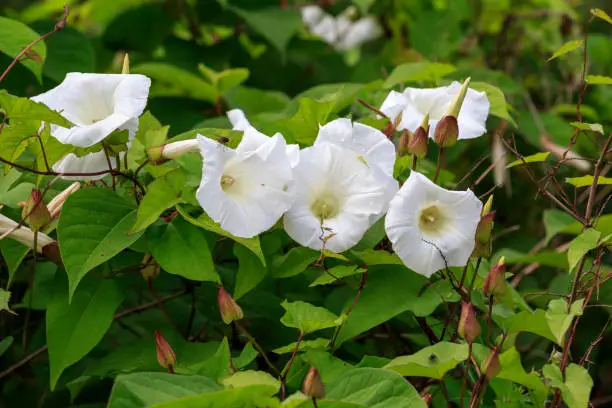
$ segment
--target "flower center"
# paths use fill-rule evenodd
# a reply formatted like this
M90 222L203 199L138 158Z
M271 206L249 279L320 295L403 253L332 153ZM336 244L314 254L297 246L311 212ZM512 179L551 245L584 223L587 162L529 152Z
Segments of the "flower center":
M327 194L316 199L311 206L311 210L316 217L322 220L327 219L334 218L340 211L340 204L336 197L330 194Z
M223 191L227 192L230 187L233 186L236 181L237 180L233 177L228 175L222 175L220 184Z
M423 231L429 234L435 234L440 233L446 221L446 220L439 207L435 205L432 205L421 210L419 217L419 228Z

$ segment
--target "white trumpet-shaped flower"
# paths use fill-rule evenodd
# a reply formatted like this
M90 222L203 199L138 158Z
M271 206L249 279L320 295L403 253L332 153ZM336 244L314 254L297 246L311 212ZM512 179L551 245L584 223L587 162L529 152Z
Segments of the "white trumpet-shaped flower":
M382 30L379 25L373 17L366 17L353 21L350 17L354 12L354 8L349 8L344 12L336 17L330 15L326 13L318 6L311 5L301 8L302 19L304 23L312 33L320 37L326 42L336 48L337 50L344 51L358 47L367 42L377 38L382 34Z
M481 216L482 202L470 191L450 191L436 185L420 173L413 171L391 202L385 221L385 228L394 250L407 267L420 274L428 277L447 266L465 266L475 246L475 233Z
M383 103L380 109L396 125L398 130L407 130L414 132L421 124L425 116L429 113L429 136L433 138L437 124L445 115L450 105L461 88L461 84L455 81L451 85L443 87L423 89L415 88L406 88L403 93L391 91ZM486 132L486 122L489 112L490 104L485 92L478 92L473 89L468 89L457 119L459 131L458 139L470 139L478 137Z
M235 130L244 131L248 129L252 129L260 135L265 136L260 132L255 129L251 124L247 118L244 112L240 109L232 109L234 110L227 111L226 115L232 125L232 129ZM286 147L286 151L289 158L290 162L292 168L296 166L299 161L299 144L288 144ZM260 137L261 141L263 139Z
M374 216L383 212L387 204L385 185L373 176L368 165L350 150L342 148L335 144L322 142L300 151L300 161L294 170L294 182L288 192L295 196L295 203L285 215L284 220L285 230L294 240L302 245L318 250L323 248L337 253L345 251L359 242L371 224Z
M372 127L357 123L352 123L350 119L341 118L330 122L320 127L318 135L314 145L318 145L322 143L330 143L349 150L354 153L357 158L365 163L373 177L377 179L385 188L386 203L390 201L398 191L398 182L392 177L396 158L395 146L382 132ZM388 207L384 206L380 213L373 215L373 221L379 219L386 211Z
M82 147L90 147L102 141L116 130L128 130L128 146L138 130L138 118L143 112L147 101L150 84L150 79L143 75L121 74L99 74L69 73L61 84L49 91L31 98L35 101L40 102L57 111L74 125L71 129L51 124L51 135L62 143ZM72 153L66 156L53 166L54 171L61 173L93 173L109 169L109 159L112 167L116 169L117 163L114 157L107 158L104 152L96 152L80 157ZM99 179L105 175L96 176L78 176L65 178L84 179Z
M225 230L236 236L247 238L255 236L271 228L291 206L293 201L292 197L287 191L292 182L293 177L284 139L280 133L268 138L251 127L246 129L238 147L234 150L211 139L198 135L197 139L203 159L203 171L202 180L196 194L197 199L204 211Z
M26 246L32 249L34 245L34 232L26 226L19 226L19 224L11 219L1 214L0 215L0 237L8 233L7 237L17 241ZM37 252L42 253L43 248L48 245L56 242L54 240L45 234L39 231L37 237Z

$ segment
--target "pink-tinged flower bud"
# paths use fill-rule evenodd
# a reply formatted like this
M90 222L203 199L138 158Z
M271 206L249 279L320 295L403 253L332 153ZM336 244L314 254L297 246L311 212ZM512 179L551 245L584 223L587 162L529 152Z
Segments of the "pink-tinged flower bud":
M325 397L325 390L321 378L317 369L313 365L308 372L303 383L302 392L306 395L312 398L320 399Z
M434 139L435 143L444 148L452 146L457 143L459 135L458 116L468 90L471 79L467 78L464 82L461 88L450 105L442 119L437 124L434 134Z
M42 247L42 254L44 258L60 266L64 264L63 263L60 252L58 243L55 241ZM40 231L38 239L40 239L41 232Z
M160 331L156 330L155 333L155 339L157 359L161 367L168 368L172 368L176 363L176 356L174 351L168 342L163 336Z
M488 273L483 286L483 293L486 297L493 296L500 297L505 295L507 291L507 283L505 278L506 266L504 262L504 257L502 257L495 266Z
M481 372L485 373L485 375L488 381L492 380L498 375L501 370L501 365L499 359L499 351L497 347L493 347L485 358L481 364Z
M409 148L410 140L412 137L411 132L408 130L404 130L401 135L399 140L398 149L398 155L401 157L408 155L410 152Z
M447 115L442 118L438 123L435 129L434 136L434 140L436 144L440 146L445 148L450 147L456 144L458 140L459 130L457 118L452 116Z
M475 311L471 303L462 302L461 313L458 328L458 332L461 337L465 339L468 343L472 343L481 333L481 327L476 317Z
M22 215L28 225L34 230L38 230L49 223L51 219L51 216L49 210L43 201L41 191L35 187L32 191L27 201L23 204Z
M428 138L429 128L429 113L424 118L422 123L417 129L411 137L409 143L408 147L408 151L413 154L419 158L423 158L427 154L429 137Z
M432 395L430 394L426 394L422 396L422 399L426 406L429 406L432 398Z
M52 220L56 218L59 214L64 203L69 196L74 193L80 189L80 182L74 182L74 183L54 197L49 203L47 207L50 213Z
M229 324L235 321L240 320L244 317L242 309L240 307L223 287L220 287L218 295L218 302L221 314L222 319L225 324Z

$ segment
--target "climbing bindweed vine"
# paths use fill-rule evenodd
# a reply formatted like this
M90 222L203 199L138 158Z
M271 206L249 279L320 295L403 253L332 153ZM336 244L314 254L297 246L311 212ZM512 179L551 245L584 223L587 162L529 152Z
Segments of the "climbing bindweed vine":
M64 73L39 83L40 93L0 90L0 254L0 312L7 329L0 332L1 395L11 401L32 378L42 390L38 406L177 407L465 407L540 406L580 408L593 405L591 355L608 332L598 325L585 350L575 345L589 307L606 306L610 238L608 173L612 134L605 136L603 124L587 122L580 105L591 87L612 82L609 77L587 75L587 31L584 39L560 45L548 63L581 48L584 61L569 134L564 143L545 132L551 118L541 116L528 91L520 94L541 134L536 150L515 137L526 132L507 96L517 97L474 67L458 72L454 65L424 61L399 63L369 82L317 85L291 98L283 93L250 87L248 68L209 67L206 53L188 71L181 61L171 65L172 44L151 51L151 61L140 51L115 53L115 62L106 69ZM301 40L326 44L326 52L341 55L347 67L360 66L362 48L401 32L367 13L372 2L359 2L359 9L325 10L328 4L282 4L263 10L220 1L216 5L247 24L282 55L299 28ZM18 68L40 79L48 41L78 26L68 9L45 35L36 34L21 21L0 17L29 40L15 52L0 39L0 50L12 58L0 77L4 86ZM194 21L196 2L176 2L184 26L173 39L192 37L194 45L214 48L229 33ZM195 123L186 127L172 117L182 111L164 98L180 98L204 103ZM270 52L257 47L239 25L234 34L254 61ZM529 279L554 281L543 292L529 293L520 285ZM603 9L589 9L589 22L612 23ZM273 13L281 34L269 32L266 21ZM283 25L296 25L286 39ZM87 8L74 7L89 19ZM541 240L530 246L532 233Z

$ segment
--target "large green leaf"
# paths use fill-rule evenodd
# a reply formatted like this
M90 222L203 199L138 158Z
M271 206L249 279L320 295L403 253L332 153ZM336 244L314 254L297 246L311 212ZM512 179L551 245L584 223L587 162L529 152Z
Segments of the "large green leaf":
M593 386L593 380L586 369L579 365L571 363L566 369L565 375L565 379L559 367L555 365L548 364L543 367L543 372L544 376L550 379L552 386L561 390L563 400L569 408L587 408L589 405L590 394Z
M490 114L497 117L504 119L511 123L514 127L518 127L516 122L511 116L508 110L508 105L506 101L504 93L497 87L487 83L479 82L471 82L470 87L478 91L484 91L490 103Z
M80 280L93 268L107 261L138 240L143 233L128 234L136 218L136 212L132 204L109 189L82 189L68 197L63 207L58 226L58 240L62 259L69 279L70 296L71 298Z
M400 265L379 265L369 267L369 275L365 287L338 336L336 344L339 344L406 311L410 311L419 316L428 316L445 300L450 301L457 301L459 297L446 280L431 286L422 293L419 293L429 281L425 278Z
M357 368L344 373L334 381L326 385L326 400L353 403L363 407L374 408L425 408L426 404L412 385L399 375L390 371L374 368Z
M175 216L170 224L155 226L149 229L146 235L151 254L163 269L170 273L181 276L191 280L202 281L221 282L216 272L206 237L206 232L185 220L180 216Z
M236 277L236 281L234 289L234 299L238 299L256 287L266 276L268 272L267 268L255 254L242 245L234 245L233 253L238 259L238 271Z
M545 210L543 214L543 221L546 232L545 240L545 244L548 244L553 237L564 230L568 226L574 222L574 218L562 211L558 210L550 209L552 210Z
M572 304L568 313L568 309L567 302L563 299L555 299L550 301L546 315L545 314L548 325L556 340L557 344L563 346L566 332L570 326L574 318L574 317L582 315L582 310L584 302L584 299L580 299Z
M266 265L266 261L261 248L259 237L245 238L237 237L222 229L219 224L215 223L205 212L196 217L192 217L189 213L186 208L182 206L178 206L177 208L180 214L188 221L193 224L201 227L208 231L227 237L246 247L257 256L264 265Z
M41 36L26 25L21 22L4 17L0 17L0 52L7 54L10 58L15 58L21 53L23 49L35 40ZM20 63L33 73L40 82L42 81L42 74L43 64L47 53L45 41L41 41L32 47L30 54L25 54L34 58L27 58Z
M271 397L276 393L276 389L270 385L252 385L247 387L233 388L215 392L202 394L195 396L182 398L162 403L156 404L154 408L227 408L231 407L242 408L274 408L278 406L278 399ZM107 408L115 408L110 406Z
M534 394L538 402L536 405L541 406L546 398L547 392L547 387L536 372L527 373L522 366L520 355L516 349L513 347L499 355L501 370L497 376L497 378L509 380L516 383L524 386L534 391Z
M386 79L383 86L386 88L390 88L398 84L402 84L412 82L426 81L432 83L437 84L439 79L455 71L456 67L452 65L443 63L424 61L417 62L414 62L402 64L397 66Z
M148 186L147 193L139 205L135 225L131 228L131 233L137 232L142 230L154 223L165 210L181 202L181 192L184 186L185 180L185 176L183 172L179 170L174 170L162 177L157 179Z
M10 313L12 314L16 314L11 309L9 304L11 296L11 292L4 289L0 288L0 312L5 311Z
M62 372L68 367L77 362L86 355L94 348L107 332L113 320L113 315L123 299L123 294L113 279L85 279L74 294L70 303L64 277L58 273L54 282L53 295L49 302L46 317L46 332L49 351L50 377L50 385L53 390Z
M433 378L440 380L449 371L468 358L468 348L467 344L459 344L447 342L441 342L434 345L421 349L417 353L407 356L397 357L387 364L385 368L396 372L404 376L413 376Z
M36 140L32 138L39 132L41 121L52 124L56 124L65 127L70 127L71 123L57 113L41 103L34 102L28 98L13 96L4 90L0 90L0 112L3 112L8 118L8 122L4 124L0 141L0 154L3 158L13 161L24 152L30 142Z
M309 265L316 261L320 257L320 252L304 247L296 247L289 250L286 254L276 257L271 264L271 275L276 278L288 278L299 274L305 271Z
M185 397L207 393L211 393L223 389L216 382L206 377L193 375L186 376L182 375L174 375L166 373L143 372L118 376L112 390L108 404L108 408L143 408Z
M57 82L63 81L67 73L72 72L95 72L95 51L89 39L81 32L71 27L66 27L60 31L45 39L47 47L47 55L43 69L43 74ZM42 24L36 24L36 27L40 33L51 31L53 27L53 23L49 22Z
M297 10L274 8L262 8L258 10L247 10L234 8L234 11L243 18L248 25L260 34L276 48L279 52L284 53L287 46L290 40L298 31L302 23L300 15Z
M580 259L590 251L598 246L599 240L601 233L595 229L589 228L573 240L570 244L567 254L569 266L569 272L573 271L580 261Z
M283 129L283 134L293 136L294 141L306 145L311 145L315 140L319 130L319 126L328 122L335 111L336 101L319 101L306 97L299 100L299 110L292 118L284 120L280 124Z
M286 311L281 319L281 323L288 327L297 328L301 333L306 334L327 328L335 327L341 324L343 319L335 315L323 307L318 307L302 301L290 302L284 301L281 305Z
M216 102L218 95L214 87L200 76L172 65L156 62L149 62L133 67L132 72L146 75L152 78L155 85L151 91L152 96L178 96L182 95L211 102Z

